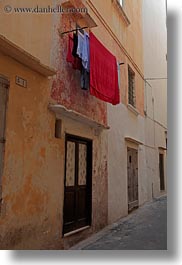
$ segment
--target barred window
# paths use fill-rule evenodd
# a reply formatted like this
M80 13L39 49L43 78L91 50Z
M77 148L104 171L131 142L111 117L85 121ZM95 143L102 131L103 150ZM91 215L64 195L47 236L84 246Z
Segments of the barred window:
M130 66L128 66L128 104L133 105L131 106L136 107L136 103L135 90L135 74L133 70L132 70Z

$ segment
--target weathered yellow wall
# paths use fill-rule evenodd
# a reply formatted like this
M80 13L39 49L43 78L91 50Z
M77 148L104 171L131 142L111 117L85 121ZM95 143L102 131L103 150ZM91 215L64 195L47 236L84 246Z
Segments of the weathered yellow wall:
M98 19L102 20L105 24L105 28L109 29L114 35L130 56L142 72L143 70L143 65L142 44L142 10L141 8L142 4L142 0L125 0L123 8L125 12L131 23L127 28L124 23L119 11L116 9L118 9L115 5L112 0L101 1L93 0L88 0L88 4L90 7L89 11L97 10L98 14L97 13ZM98 31L100 31L100 37L102 40L102 32L98 26ZM136 49L136 47L140 47L140 49Z
M33 233L40 235L40 239L53 231L59 224L56 222L62 196L59 185L55 185L55 183L60 183L60 176L58 173L63 166L60 162L63 156L60 143L54 141L54 117L48 111L47 107L50 93L49 88L49 81L44 77L22 66L11 59L1 54L0 61L0 73L10 79L9 97L7 113L5 154L4 169L2 180L3 191L3 199L2 210L0 220L2 242L2 246L7 243L10 248L18 247L23 237L25 246L29 246L29 239ZM28 88L23 88L15 84L15 75L20 76L27 80ZM40 242L35 243L35 248Z
M21 13L17 13L13 12L9 13L4 12L4 6L10 6L13 8L19 7L24 8L28 7L32 8L38 5L41 7L47 7L48 5L53 6L55 5L55 1L51 0L38 1L36 0L25 0L27 1L19 0L20 1L14 0L5 1L0 1L0 34L5 36L5 37L30 53L41 60L41 62L47 65L50 65L50 54L52 34L52 21L53 17L52 14L37 14Z
M50 85L48 79L36 73L16 62L12 59L4 55L0 54L0 74L7 77L10 81L8 108L7 112L6 137L4 167L2 179L2 194L3 200L0 218L0 249L58 249L67 248L92 233L99 230L107 224L107 134L103 132L98 132L86 125L62 117L63 127L63 135L62 139L56 139L54 135L55 131L55 114L49 111L48 107L50 91ZM92 139L93 141L93 174L92 227L78 235L62 239L63 213L64 179L65 133L73 134ZM20 87L15 84L15 76L17 75L26 79L28 84L27 88Z

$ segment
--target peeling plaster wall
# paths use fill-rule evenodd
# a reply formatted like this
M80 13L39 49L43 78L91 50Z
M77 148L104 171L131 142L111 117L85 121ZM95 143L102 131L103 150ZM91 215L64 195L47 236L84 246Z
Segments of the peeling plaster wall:
M62 154L60 147L54 140L54 117L49 113L47 108L49 95L49 81L45 78L24 67L6 56L1 55L1 59L0 73L10 79L9 97L7 114L5 155L3 176L2 181L3 204L0 218L1 234L2 240L0 245L4 248L21 248L38 247L41 240L50 235L55 236L57 232L55 229L60 228L60 223L58 219L60 206L61 194L59 186L54 183L60 183L60 174L59 176L60 164L58 162ZM15 84L15 77L17 74L27 80L28 88L23 88ZM31 240L36 242L34 246L30 244Z
M101 101L90 95L89 91L85 91L81 89L81 72L72 68L71 64L67 63L66 58L68 47L68 34L66 34L61 38L57 39L57 44L56 42L52 51L52 63L57 66L57 75L53 82L51 96L53 100L62 105L68 108L76 111L103 124L107 125L106 104ZM66 31L72 29L70 28L75 28L76 24L70 15L62 15L60 25L60 31ZM54 35L58 34L56 31ZM56 49L57 53L54 53Z
M98 131L90 127L67 118L63 118L63 136L61 140L54 137L55 119L55 115L47 109L50 90L49 81L45 78L35 73L9 58L1 55L0 59L2 63L0 67L0 73L10 79L9 98L7 116L6 139L4 168L2 181L3 191L3 200L2 209L0 217L0 245L2 249L56 249L68 248L81 239L102 228L107 224L107 132ZM62 239L63 211L64 181L64 171L65 133L68 133L86 137L93 140L93 201L92 226L89 230L68 238ZM15 84L15 75L21 76L28 81L28 87L24 88L20 87Z

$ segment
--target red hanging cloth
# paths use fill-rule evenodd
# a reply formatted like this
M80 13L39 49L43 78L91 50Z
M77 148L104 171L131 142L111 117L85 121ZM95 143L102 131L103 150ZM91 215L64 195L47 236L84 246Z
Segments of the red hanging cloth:
M118 78L117 63L116 58L110 51L106 49L102 43L95 37L93 33L90 33L90 94L104 101L111 103L115 105L120 103L119 89Z

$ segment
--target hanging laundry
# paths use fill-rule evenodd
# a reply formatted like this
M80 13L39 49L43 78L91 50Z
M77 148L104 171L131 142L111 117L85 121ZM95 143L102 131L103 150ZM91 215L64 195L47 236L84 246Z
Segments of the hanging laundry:
M103 44L95 37L93 33L90 33L90 94L100 99L109 103L111 103L114 105L119 104L120 100L119 92L118 77L118 73L116 57L109 51L105 48Z
M89 72L90 70L90 46L89 42L90 42L89 38L89 34L87 32L83 32L85 33L83 34L79 32L78 33L78 42L77 53L80 59L81 57L82 61L82 64L85 69Z
M79 57L82 61L81 81L81 88L85 90L89 90L90 80L90 73L89 75L90 67L90 55L89 38L89 34L85 32L83 34L80 32L78 32L78 44L77 53Z
M84 90L89 90L90 84L90 74L82 65L81 76L81 88Z
M77 55L80 56L78 57L82 59L83 50L84 42L84 34L82 34L79 30L78 32L78 42L77 51Z
M78 43L78 33L74 33L73 36L73 45L72 54L74 57L78 57L77 53Z
M87 70L88 73L90 70L90 40L89 35L86 31L84 34L83 52L82 53L82 63L83 67Z
M73 36L70 34L68 38L68 50L66 59L67 61L68 62L72 64L73 69L77 69L81 71L82 67L82 62L80 58L76 57L74 57L72 53L74 44L73 40Z

